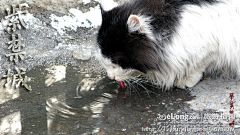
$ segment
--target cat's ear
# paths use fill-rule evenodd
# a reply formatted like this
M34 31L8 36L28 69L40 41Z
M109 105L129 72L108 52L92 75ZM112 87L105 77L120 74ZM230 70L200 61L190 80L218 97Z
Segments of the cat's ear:
M143 34L147 34L152 33L151 30L152 29L150 24L151 20L151 18L149 17L134 15L130 15L127 21L128 30L130 33L135 32L141 33Z
M140 17L139 17L136 15L130 15L127 22L129 32L135 32L140 30L141 26L142 25L140 21Z
M153 28L151 24L152 20L151 17L138 15L130 15L127 21L128 31L128 32L132 33L136 32L140 34L144 34L150 39L155 40L155 38L153 34Z

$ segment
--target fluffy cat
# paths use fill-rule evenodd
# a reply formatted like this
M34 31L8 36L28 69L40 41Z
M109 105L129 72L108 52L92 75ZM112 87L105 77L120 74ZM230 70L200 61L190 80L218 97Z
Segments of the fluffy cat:
M240 74L240 0L132 0L107 11L101 7L102 15L102 23L97 36L97 41L98 45L96 53L97 58L107 71L109 77L118 81L122 81L134 79L140 74L151 80L155 84L159 85L160 87L168 89L174 86L181 88L191 87L195 86L206 72L214 74L219 71L226 73L232 77L239 78Z

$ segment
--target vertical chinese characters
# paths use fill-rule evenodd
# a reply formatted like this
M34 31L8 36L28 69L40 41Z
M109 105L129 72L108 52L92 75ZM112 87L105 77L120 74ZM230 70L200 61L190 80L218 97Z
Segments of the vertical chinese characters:
M8 23L3 27L8 27L6 28L7 33L12 32L13 32L11 35L11 41L7 42L8 46L9 45L7 49L12 51L10 53L5 56L10 58L10 61L13 61L18 64L19 60L24 60L24 55L27 54L23 51L22 50L25 46L25 44L23 44L23 39L21 35L22 34L14 34L15 31L16 33L17 28L20 29L22 29L22 27L27 29L28 28L24 21L20 18L23 14L27 14L28 12L27 10L23 10L23 5L25 4L19 4L18 9L16 5L12 5L12 11L8 7L6 10L7 14L8 15L4 17L5 20L1 19L2 24L5 24L2 22ZM2 77L6 78L6 82L5 87L14 87L18 88L20 85L23 86L30 91L32 90L30 86L26 84L28 77L24 74L26 74L26 69L23 68L19 68L15 66L15 68L14 70L8 69L7 74Z
M12 41L10 41L7 43L11 45L7 48L12 50L12 53L8 54L6 54L6 57L10 57L10 61L13 61L13 59L16 64L19 60L19 58L22 60L24 60L24 55L26 54L25 52L21 52L21 48L26 46L23 44L22 45L22 40L24 39L22 39L20 34L19 33L16 40L16 37L13 33L12 36Z
M233 104L234 93L230 93L229 98L230 96L230 109L229 114L230 112L229 126L232 127L234 126L234 102Z
M28 28L27 26L21 18L21 15L24 14L28 13L28 11L26 10L22 11L22 6L23 5L19 4L19 8L16 8L16 5L12 5L12 13L11 11L8 7L6 10L7 12L7 16L5 16L5 19L8 21L7 30L9 33L12 29L13 32L15 32L17 28L19 29L23 28L20 26L22 26L27 29Z
M8 69L7 75L4 75L5 78L7 78L7 83L6 81L5 87L14 86L16 86L17 89L20 85L21 84L26 88L31 91L32 89L30 88L32 87L26 84L27 80L27 76L25 74L26 69L20 68L22 69L20 69L16 67L15 68L16 73L11 73L11 69Z

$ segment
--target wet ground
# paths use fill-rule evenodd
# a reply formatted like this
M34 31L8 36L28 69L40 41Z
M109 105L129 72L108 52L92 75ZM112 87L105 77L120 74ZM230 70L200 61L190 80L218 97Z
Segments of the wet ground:
M21 34L25 45L24 51L26 52L25 60L21 60L16 64L10 60L5 56L9 51L7 42L11 41L11 33L7 32L0 27L0 121L0 134L64 134L68 135L89 134L177 134L240 134L240 82L232 80L225 80L206 78L195 87L187 90L173 89L165 92L149 84L144 82L140 84L133 82L124 90L118 86L116 82L112 81L107 77L105 72L94 59L93 55L95 44L95 38L98 27L92 18L87 18L90 23L84 27L83 26L67 25L67 22L60 22L62 18L77 18L73 11L86 13L92 11L91 7L95 8L98 4L98 1L67 0L59 2L51 0L37 1L30 0L20 1L10 1L0 0L0 18L6 16L4 9L11 6L12 4L27 3L30 16L22 17L29 27L28 29L16 30L16 34ZM28 77L27 84L32 87L32 91L29 91L23 87L16 88L11 85L6 85L7 79L2 77L6 74L7 69L14 69L16 66L20 68L26 68ZM234 119L234 125L229 126L231 119ZM228 111L233 110L234 116ZM70 10L75 7L78 10Z
M225 132L213 131L217 127L223 127L228 128L229 120L228 115L215 110L214 103L208 102L209 106L208 109L200 110L195 110L191 106L202 108L201 102L207 100L201 99L202 94L198 95L192 94L195 92L202 92L197 89L184 90L176 89L164 92L154 87L143 84L142 87L133 83L137 90L131 89L124 90L117 85L116 82L112 81L106 77L104 72L98 71L86 62L78 66L68 65L60 65L47 67L41 66L34 68L27 73L30 79L28 83L34 89L30 92L23 88L16 89L12 87L3 87L4 79L1 83L1 111L0 116L1 122L1 132L11 134L92 134L96 133L103 134L140 134L163 133L187 133L191 134L210 133L224 133L237 134L239 128L233 129L225 129L234 131ZM215 95L214 101L219 99L218 95ZM197 102L197 104L188 104L188 102ZM200 130L197 128L206 128L205 131ZM217 106L218 109L224 109L224 107ZM168 120L167 114L171 116ZM240 121L235 121L236 125ZM149 91L144 90L146 87ZM205 80L208 82L212 80Z
M95 133L107 133L111 134L116 133L122 134L124 133L128 134L143 133L140 127L150 126L153 118L157 118L157 113L165 113L167 109L171 113L188 106L183 104L184 101L188 101L192 99L188 91L184 90L173 91L162 94L154 94L150 92L149 94L145 91L132 92L119 88L115 82L111 81L103 74L89 74L88 67L83 67L67 65L60 65L47 68L42 66L33 69L26 74L32 79L29 83L32 87L33 91L30 93L24 89L13 89L3 88L1 92L5 92L5 100L2 99L1 110L1 118L4 126L11 123L8 128L6 128L4 132L9 133L14 133L31 134L80 134L84 133L88 134Z

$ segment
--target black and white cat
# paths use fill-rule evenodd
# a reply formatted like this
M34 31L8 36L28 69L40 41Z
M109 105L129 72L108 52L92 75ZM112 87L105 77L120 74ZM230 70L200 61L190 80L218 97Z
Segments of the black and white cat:
M101 8L102 14L102 23L97 36L97 41L98 45L96 55L97 58L106 69L109 77L118 81L133 79L140 74L142 74L156 84L167 89L173 86L182 88L195 86L202 77L204 72L214 73L218 70L238 78L240 75L240 0L132 0L107 11Z

